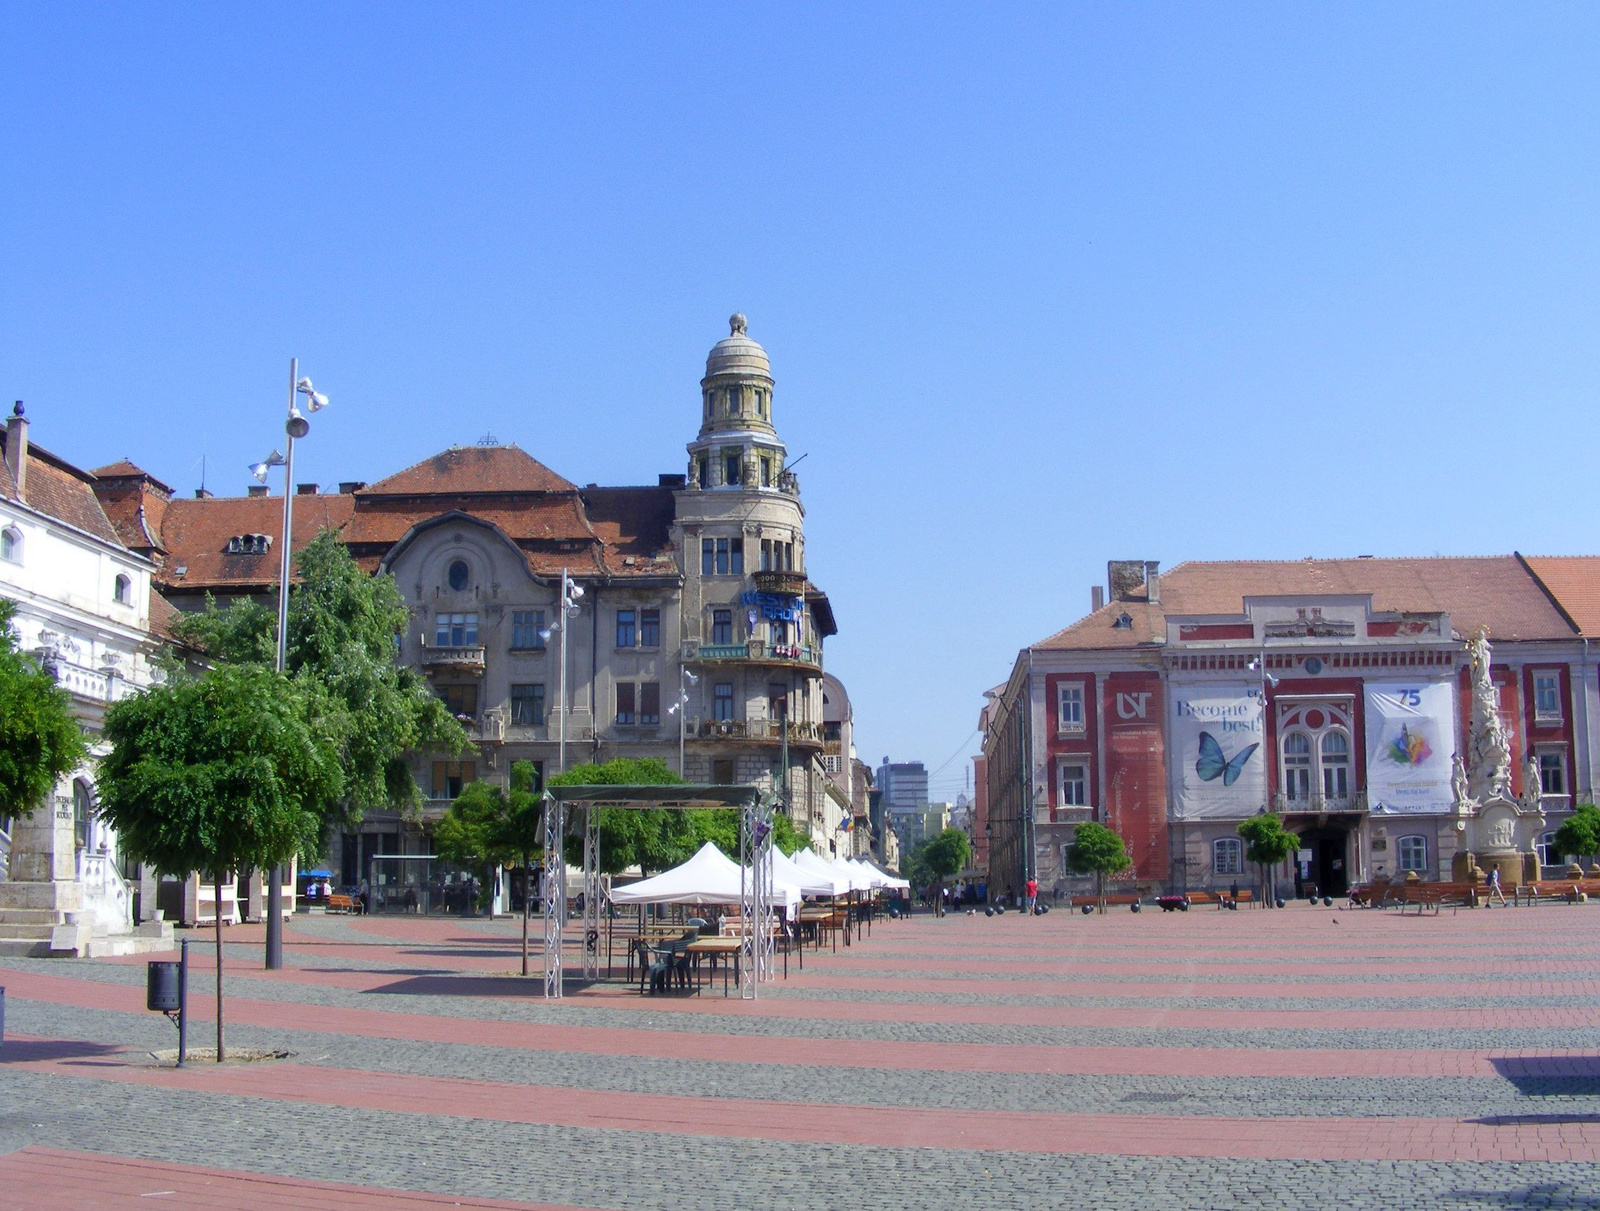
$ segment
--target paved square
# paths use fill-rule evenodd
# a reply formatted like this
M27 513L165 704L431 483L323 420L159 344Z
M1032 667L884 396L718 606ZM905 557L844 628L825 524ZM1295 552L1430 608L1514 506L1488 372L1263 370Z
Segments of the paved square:
M517 962L514 921L298 917L286 932L286 970L262 972L258 929L236 928L227 936L229 1045L289 1050L287 1061L178 1070L155 1066L146 1052L175 1046L173 1027L144 1008L144 961L0 960L8 1030L0 1052L0 1208L149 1206L167 1203L309 1208L492 1206L631 1208L1048 1207L1600 1207L1600 912L1593 906L1482 910L1427 917L1293 905L1281 911L970 917L881 922L855 947L814 953L754 1004L719 995L643 997L623 985L599 985L547 1006L537 981L506 978ZM209 1044L210 952L199 937L193 947L194 1044Z

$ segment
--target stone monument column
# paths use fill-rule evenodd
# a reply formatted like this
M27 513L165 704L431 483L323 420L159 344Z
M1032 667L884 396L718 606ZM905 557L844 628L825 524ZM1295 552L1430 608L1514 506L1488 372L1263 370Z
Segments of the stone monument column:
M53 951L70 951L82 954L92 932L90 923L78 923L83 906L82 889L76 878L76 851L73 799L69 788L64 794L60 785L29 817L17 819L12 826L8 881L0 882L0 948L15 953L47 954Z

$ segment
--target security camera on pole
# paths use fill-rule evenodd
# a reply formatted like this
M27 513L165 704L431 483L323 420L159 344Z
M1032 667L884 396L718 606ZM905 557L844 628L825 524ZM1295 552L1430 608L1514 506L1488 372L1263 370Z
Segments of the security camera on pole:
M568 569L563 568L558 618L551 626L540 631L541 637L547 639L557 631L560 635L558 657L559 668L558 697L559 772L566 772L566 723L568 711L567 692L567 642L568 620L579 612L579 600L584 594L584 589L570 578Z
M298 360L292 357L290 365L285 453L280 456L276 450L266 459L251 468L253 475L264 484L270 468L281 465L285 468L284 512L280 558L276 669L282 673L286 668L288 597L292 567L293 463L295 441L309 434L309 423L298 409L298 396L306 396L307 412L315 413L328 405L328 397L315 391L310 379L298 376ZM273 971L282 967L282 869L275 867L268 872L265 968Z

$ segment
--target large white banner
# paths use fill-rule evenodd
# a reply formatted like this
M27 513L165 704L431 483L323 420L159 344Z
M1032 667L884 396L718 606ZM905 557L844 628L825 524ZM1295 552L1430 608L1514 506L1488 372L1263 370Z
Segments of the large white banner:
M1263 715L1257 682L1172 688L1172 741L1180 766L1174 814L1177 819L1242 818L1255 814L1266 804L1265 755L1263 747Z
M1449 682L1368 683L1364 689L1367 738L1367 791L1370 810L1376 813L1428 813L1448 810L1452 804L1451 763L1456 738L1454 688Z

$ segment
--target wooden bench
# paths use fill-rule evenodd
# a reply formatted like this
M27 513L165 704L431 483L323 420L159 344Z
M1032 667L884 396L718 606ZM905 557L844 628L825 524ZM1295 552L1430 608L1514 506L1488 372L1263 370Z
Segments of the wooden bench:
M1530 906L1539 902L1552 903L1580 903L1583 896L1593 897L1600 896L1600 880L1586 878L1578 880L1565 879L1541 880L1535 883L1521 885L1515 888L1512 894L1513 903L1518 905L1526 904Z
M359 900L349 895L338 893L333 893L326 900L326 911L330 913L339 912L354 914L360 914L363 910L363 906Z

